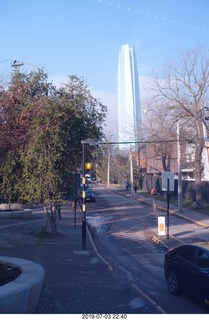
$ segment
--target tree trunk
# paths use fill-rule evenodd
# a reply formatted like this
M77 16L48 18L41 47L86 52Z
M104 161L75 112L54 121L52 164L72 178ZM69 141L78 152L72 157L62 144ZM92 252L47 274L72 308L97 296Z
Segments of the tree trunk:
M48 209L48 205L47 207L45 204L44 209L47 215L48 220L50 225L50 230L52 234L57 234L57 230L56 217L56 206L55 204L51 204L50 206L50 210Z
M170 171L170 162L171 158L170 155L164 155L163 157L162 155L162 160L163 170L166 171Z

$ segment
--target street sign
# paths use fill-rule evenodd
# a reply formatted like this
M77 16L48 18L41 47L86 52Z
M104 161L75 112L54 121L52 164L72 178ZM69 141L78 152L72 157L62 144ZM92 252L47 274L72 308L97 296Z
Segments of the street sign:
M162 190L164 191L168 191L168 187L169 187L169 191L174 191L174 172L169 172L163 171L162 174ZM169 186L168 184L169 182Z

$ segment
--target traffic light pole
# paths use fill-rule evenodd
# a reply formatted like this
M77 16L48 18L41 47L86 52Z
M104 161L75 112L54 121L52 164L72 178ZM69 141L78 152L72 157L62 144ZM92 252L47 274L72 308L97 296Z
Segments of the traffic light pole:
M83 164L82 181L82 249L85 250L86 250L86 200L85 181L85 154L86 144L84 143L82 143L82 148Z
M86 250L86 192L85 187L86 183L85 174L85 168L86 162L85 164L86 156L86 145L93 146L97 145L97 140L93 139L87 139L81 141L82 147L82 163L83 167L82 174L82 244L83 250Z

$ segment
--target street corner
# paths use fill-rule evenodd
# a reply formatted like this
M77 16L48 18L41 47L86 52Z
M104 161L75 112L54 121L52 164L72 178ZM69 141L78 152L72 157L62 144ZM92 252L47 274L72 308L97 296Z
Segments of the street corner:
M152 236L152 240L155 244L159 245L165 249L163 250L167 250L166 251L176 246L177 244L175 245L170 237L168 238L165 236L154 235Z

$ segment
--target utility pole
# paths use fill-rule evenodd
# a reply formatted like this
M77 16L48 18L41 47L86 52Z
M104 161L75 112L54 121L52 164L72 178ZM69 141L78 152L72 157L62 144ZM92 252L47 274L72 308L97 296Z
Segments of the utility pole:
M110 164L111 156L110 158L111 150L111 137L115 134L109 134L109 137L107 143L107 188L109 188L110 178Z
M181 159L181 155L180 138L180 133L179 124L179 120L177 120L177 150L178 168L178 211L181 212L182 212L182 176Z
M110 153L108 149L107 161L108 159L107 168L107 187L109 188L110 173ZM109 150L109 146L108 144L108 148Z
M130 176L131 190L130 189L132 195L133 192L133 161L132 152L130 148Z
M86 156L86 145L93 146L97 145L97 141L94 139L87 139L81 141L82 147L82 187L82 246L83 250L86 250L86 186L85 188L86 182L85 174Z

